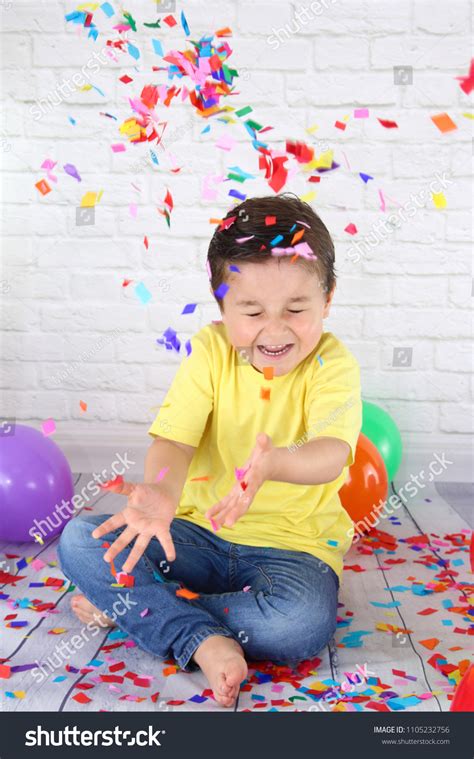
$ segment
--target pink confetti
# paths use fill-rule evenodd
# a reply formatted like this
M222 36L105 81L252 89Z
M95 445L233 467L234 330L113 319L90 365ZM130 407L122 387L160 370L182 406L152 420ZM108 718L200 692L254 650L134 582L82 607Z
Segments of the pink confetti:
M382 190L380 190L378 191L381 203L381 211L385 211L386 206L385 201Z
M52 434L56 431L56 428L55 421L51 418L43 422L41 426L42 426L43 435L48 436Z
M369 110L366 108L360 108L354 110L354 118L368 118L369 116Z
M126 147L124 143L116 143L118 144L113 144L111 145L112 151L116 153L118 152L122 152L126 151Z
M134 203L130 203L129 207L130 215L134 218L138 217L137 216L137 205Z
M165 468L161 469L156 478L155 482L161 481L169 470L169 467L163 467Z
M357 234L358 231L356 225L352 223L351 223L347 225L344 231L348 233L349 234L353 235Z
M149 614L149 610L150 609L146 608L144 610L140 612L140 616L143 617L147 616Z
M218 530L218 526L216 522L211 518L210 517L210 522L213 530L216 532Z
M251 586L246 586L243 588L243 592L248 592L251 588Z

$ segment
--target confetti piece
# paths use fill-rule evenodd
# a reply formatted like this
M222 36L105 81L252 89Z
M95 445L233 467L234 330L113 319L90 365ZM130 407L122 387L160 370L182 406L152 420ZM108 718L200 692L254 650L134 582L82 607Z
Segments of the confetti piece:
M6 679L10 678L11 674L11 667L8 665L4 664L0 664L0 678L5 679Z
M354 118L368 118L369 116L369 110L366 108L360 108L354 110Z
M186 304L181 313L181 315L192 313L195 311L197 304L195 303L188 303L190 304Z
M140 612L140 616L143 617L149 615L149 610L150 609L146 608L144 610Z
M217 532L219 528L217 524L214 519L210 518L210 522L213 530L216 532Z
M243 592L248 592L251 588L251 586L246 586L243 588Z
M112 144L111 147L112 151L116 153L119 152L124 152L126 151L126 147L124 143L114 143L116 144Z
M353 235L357 234L358 231L356 225L352 223L350 223L345 227L344 231L351 235Z
M432 650L439 644L440 640L436 638L430 638L432 639L421 640L419 641L421 645L422 645L427 648L427 649Z
M465 76L459 76L454 78L460 81L460 86L463 92L468 95L474 88L474 59L471 59L469 74Z
M364 182L366 184L367 184L369 180L373 180L374 179L372 176L359 172L359 175Z
M385 128L389 129L394 128L398 128L398 124L394 121L377 118L377 119L381 125Z
M79 182L83 181L82 180L77 169L74 165L70 164L64 164L63 167L64 171L70 176L75 179Z
M105 490L110 489L114 486L118 485L118 484L122 485L124 482L123 476L121 475L117 475L114 479L107 481L103 484L99 485L100 488Z
M187 599L187 600L191 600L195 599L199 597L199 594L191 591L185 588L180 589L176 591L176 596Z
M166 474L169 470L169 466L162 468L159 472L155 480L155 482L159 482L160 481L164 478Z
M274 367L272 366L265 366L263 367L263 371L264 379L267 380L272 380L274 376Z
M155 53L156 54L162 57L163 57L164 54L163 49L161 43L158 39L151 39L152 43L153 49Z
M457 125L455 124L447 113L442 113L431 117L431 119L437 128L443 133L445 133L457 129Z
M125 572L117 572L116 579L118 584L122 584L126 587L134 587L135 580L134 576L130 575Z
M79 404L81 411L86 412L87 410L87 403L83 402L85 401L80 400L79 403Z
M41 426L42 427L42 431L44 436L48 436L52 434L56 431L56 426L55 421L51 418L44 421Z
M432 193L432 197L434 204L437 209L442 209L447 207L447 203L445 195L441 192L442 193Z
M215 296L220 299L224 298L229 289L229 285L225 284L227 283L222 283L214 292Z
M129 84L129 83L133 82L133 78L127 75L123 75L122 77L119 77L119 80L125 84Z
M51 187L49 185L46 180L43 179L36 183L35 186L43 196L47 194L51 191Z
M269 388L263 388L263 386L260 390L260 398L264 400L270 400L271 389Z
M142 281L135 286L134 290L137 296L143 305L145 305L152 299L152 295L146 287Z
M181 10L181 17L180 15L181 24L183 28L185 35L188 36L190 35L190 31L188 23L183 10L182 12Z

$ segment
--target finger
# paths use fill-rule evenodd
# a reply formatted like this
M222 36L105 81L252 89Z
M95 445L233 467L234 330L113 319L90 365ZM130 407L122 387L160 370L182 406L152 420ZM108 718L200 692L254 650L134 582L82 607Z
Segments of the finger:
M131 551L129 555L123 565L122 570L123 571L128 573L131 572L145 551L151 539L152 535L146 536L148 535L140 534L137 538Z
M118 477L105 483L101 485L101 489L127 496L131 495L137 485L134 483L124 481L122 476L118 476Z
M114 560L117 555L131 542L138 533L136 529L129 526L128 525L124 531L121 534L112 544L107 550L103 557L105 561L109 562Z
M156 531L155 535L161 544L166 556L166 559L170 562L174 561L176 557L176 553L172 538L170 532L164 529Z
M210 518L221 512L221 510L225 508L227 504L230 497L230 494L229 494L216 504L209 509L205 514L206 518Z
M126 524L126 520L123 512L119 512L103 522L93 530L91 534L93 538L99 538L106 534L115 530L125 525Z

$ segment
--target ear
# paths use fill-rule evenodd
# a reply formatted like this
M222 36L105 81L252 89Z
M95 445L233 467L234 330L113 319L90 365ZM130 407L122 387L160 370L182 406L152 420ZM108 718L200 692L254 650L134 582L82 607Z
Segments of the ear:
M323 319L328 317L330 312L330 308L332 301L336 288L336 283L333 287L333 288L329 294L327 295L326 302L323 309Z

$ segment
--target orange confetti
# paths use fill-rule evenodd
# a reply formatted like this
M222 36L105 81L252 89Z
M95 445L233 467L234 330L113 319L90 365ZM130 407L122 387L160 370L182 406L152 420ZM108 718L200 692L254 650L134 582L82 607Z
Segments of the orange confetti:
M43 196L47 194L51 191L51 187L49 185L46 180L43 179L36 183L35 186Z
M199 594L193 592L185 588L180 588L180 589L176 591L176 596L191 600L195 599L199 597Z
M85 412L87 411L87 403L83 402L85 401L80 400L79 403L81 410Z
M271 391L270 388L261 388L260 395L261 399L266 400L270 400L270 395Z
M427 649L432 650L440 643L440 640L435 638L430 638L432 639L420 640L419 643L421 644L427 648Z
M263 367L263 371L264 377L267 380L272 380L274 375L274 367L272 366L265 366L267 367Z
M305 229L302 229L297 232L294 235L291 241L290 245L292 246L301 239L302 236L304 235Z
M445 133L457 129L457 125L455 124L447 113L442 113L431 117L431 119L433 122L442 133Z
M190 482L191 481L197 482L200 481L207 481L213 476L207 475L209 476L206 476L191 478Z

